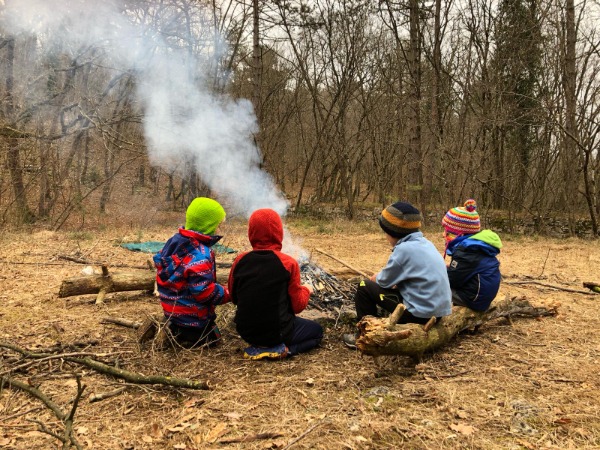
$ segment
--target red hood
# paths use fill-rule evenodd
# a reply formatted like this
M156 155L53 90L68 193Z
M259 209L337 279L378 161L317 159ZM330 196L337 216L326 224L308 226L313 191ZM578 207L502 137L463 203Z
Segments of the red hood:
M272 250L281 251L283 238L283 225L280 217L278 213L271 209L258 209L252 213L249 220L248 233L249 240L254 250Z

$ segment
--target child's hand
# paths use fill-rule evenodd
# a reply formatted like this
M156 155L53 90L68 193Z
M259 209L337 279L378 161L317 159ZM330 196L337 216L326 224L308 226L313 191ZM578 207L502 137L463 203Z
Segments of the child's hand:
M313 291L314 293L314 289L312 285L313 284L303 284L302 286L308 289L310 294L312 295Z
M370 280L371 281L376 282L377 273L375 273L369 278Z

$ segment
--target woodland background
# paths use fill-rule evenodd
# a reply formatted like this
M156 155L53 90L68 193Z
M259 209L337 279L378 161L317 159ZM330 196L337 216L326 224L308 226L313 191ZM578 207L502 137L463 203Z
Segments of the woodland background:
M400 198L414 202L426 214L461 204L468 197L476 198L482 211L496 211L512 224L515 217L525 218L535 231L544 231L551 218L564 218L563 233L597 235L600 210L600 157L598 147L600 103L598 1L504 0L429 1L413 0L316 0L308 2L289 0L130 0L115 2L123 18L162 37L153 49L156 53L181 52L216 98L251 99L258 126L251 137L260 152L260 168L270 175L294 211L323 211L323 205L336 205L334 211L351 218ZM202 161L180 158L165 164L150 164L143 128L144 111L135 95L136 71L115 65L102 43L78 47L56 38L70 34L68 25L55 35L5 31L0 20L0 224L34 223L56 230L66 225L82 227L107 215L138 221L132 211L184 208L193 197L214 192L215 184L207 183L201 172ZM8 7L19 2L1 1L3 20ZM93 11L95 2L75 2Z
M600 341L596 293L581 291L582 282L598 280L599 240L564 237L597 235L600 210L599 71L598 1L536 0L393 1L389 0L204 0L53 0L0 0L0 241L0 334L2 379L37 388L71 416L64 421L21 388L0 387L0 446L10 449L69 447L68 434L86 448L121 449L295 448L328 449L448 448L453 449L600 449L599 361ZM161 310L155 298L145 292L107 295L103 305L95 305L95 296L57 297L62 280L108 265L112 268L145 267L149 255L125 250L120 243L167 240L181 223L186 205L196 195L221 195L227 167L240 159L255 165L239 165L240 191L248 200L255 191L243 184L245 173L259 168L290 203L286 226L319 267L342 277L346 268L312 249L320 248L367 272L377 271L389 257L389 247L373 219L385 204L400 198L413 202L424 212L426 236L443 252L440 216L469 197L477 198L483 223L500 232L504 245L500 256L503 281L499 298L521 297L558 308L558 316L536 320L515 318L492 321L476 332L461 334L448 346L417 364L399 357L377 362L345 348L339 337L356 329L337 315L327 323L322 347L299 358L263 364L242 359L244 344L235 331L232 304L218 311L224 345L212 350L162 351L138 345L134 330L105 324L103 316L138 321ZM208 92L207 103L253 106L255 127L240 140L229 134L209 154L198 153L182 133L189 154L152 140L147 97L139 94L144 67L156 67L165 55L176 55L191 80ZM79 352L140 374L173 376L211 382L207 392L136 385L90 371L59 358L25 362L14 346L41 352ZM116 58L111 39L128 24L146 38L147 65L134 66ZM223 244L242 252L248 248L245 212L228 207ZM185 104L186 95L175 73L163 80L181 100L175 122L164 116L164 127L185 124L208 104ZM106 22L107 38L73 39ZM39 27L41 16L69 16L52 28ZM8 16L20 7L23 13L18 28ZM96 402L92 396L116 391L115 396ZM156 147L164 147L167 158L155 158ZM80 260L93 261L94 267L81 267Z

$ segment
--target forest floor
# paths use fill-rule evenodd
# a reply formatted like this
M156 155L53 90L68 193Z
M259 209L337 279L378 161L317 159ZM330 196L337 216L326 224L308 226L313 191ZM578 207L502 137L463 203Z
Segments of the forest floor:
M80 275L84 266L59 258L66 255L117 265L144 266L151 255L127 251L119 243L167 239L176 231L174 227L158 228L68 232L3 232L0 238L0 343L39 351L51 348L64 352L88 352L105 362L118 362L120 368L146 375L165 375L209 382L210 390L194 390L128 383L84 367L50 359L31 365L5 346L0 348L0 374L36 387L63 411L68 413L77 390L76 374L86 387L74 414L73 433L82 448L111 449L438 449L567 449L600 448L600 335L599 294L585 293L582 281L600 282L600 241L502 235L504 247L500 257L504 282L499 297L524 296L534 304L559 305L557 316L536 319L515 317L487 322L475 334L464 333L417 365L409 358L387 356L377 365L373 359L344 347L339 337L354 328L348 321L328 321L321 349L283 361L247 361L241 356L244 345L232 325L234 306L219 307L219 323L224 336L222 344L214 349L160 351L138 345L134 329L100 323L107 316L137 321L161 311L156 298L139 292L108 294L103 306L94 305L95 295L59 298L57 293L63 279ZM312 250L318 248L366 272L374 272L386 262L390 250L376 223L322 222L295 219L287 224L295 242L312 255L312 260L328 272L342 277L355 276L336 261ZM39 430L39 424L61 435L64 426L48 408L25 391L4 385L0 391L0 449L61 448L61 441ZM248 249L244 222L226 222L224 244L239 251ZM92 403L88 396L112 391L124 386L122 394ZM439 229L424 234L442 250L442 238ZM231 260L234 255L218 255L218 261ZM536 281L543 284L510 284L518 281ZM580 292L549 288L542 283Z

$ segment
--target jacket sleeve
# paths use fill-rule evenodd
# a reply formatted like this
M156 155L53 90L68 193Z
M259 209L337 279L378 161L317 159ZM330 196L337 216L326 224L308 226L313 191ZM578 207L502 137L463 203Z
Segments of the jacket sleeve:
M298 314L304 310L307 307L310 295L310 290L301 284L300 271L298 262L290 256L280 252L279 256L286 269L290 274L290 279L288 285L288 293L294 314Z
M212 304L214 306L230 302L230 297L228 289L217 282L216 277L215 263L214 258L207 258L195 259L191 264L186 267L186 278L190 294L197 303Z

